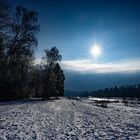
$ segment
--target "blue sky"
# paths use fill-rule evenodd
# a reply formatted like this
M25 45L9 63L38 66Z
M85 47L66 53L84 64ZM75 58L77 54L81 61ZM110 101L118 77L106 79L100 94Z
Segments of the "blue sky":
M61 53L63 58L62 65L64 69L66 77L65 87L66 89L83 90L87 90L100 88L104 88L105 86L109 86L134 83L140 82L140 78L139 74L140 70L140 6L140 0L45 0L41 1L29 0L9 0L9 3L13 5L22 5L30 9L35 10L39 12L39 16L40 32L38 36L39 45L36 51L36 58L38 59L44 55L44 48L50 48L53 46L57 46ZM97 59L96 65L90 51L95 42L100 45L102 49L102 53ZM111 75L107 82L105 79ZM94 81L98 81L97 83Z

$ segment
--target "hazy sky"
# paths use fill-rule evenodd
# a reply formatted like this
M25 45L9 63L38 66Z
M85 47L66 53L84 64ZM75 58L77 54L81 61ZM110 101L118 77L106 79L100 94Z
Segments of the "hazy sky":
M38 42L39 40L38 48L36 52L36 59L39 60L44 54L44 48L50 48L53 46L57 46L61 53L63 58L62 64L66 77L65 85L65 89L80 90L86 90L97 89L115 85L127 84L140 83L140 0L9 0L9 3L13 5L22 5L29 9L38 11L39 15L40 32L38 35ZM91 53L91 49L95 43L100 46L102 52L100 56L95 59Z

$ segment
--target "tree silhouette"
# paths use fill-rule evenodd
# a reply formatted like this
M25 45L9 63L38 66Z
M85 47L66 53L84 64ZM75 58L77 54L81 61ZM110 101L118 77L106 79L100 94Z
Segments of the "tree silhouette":
M117 86L109 88L106 88L103 90L92 91L90 94L90 96L99 97L119 97L124 98L128 97L133 98L140 98L140 84L135 84L133 85L122 85L118 87Z
M29 97L29 95L36 97L40 97L42 94L43 100L52 96L56 97L64 95L64 81L65 79L63 71L58 63L61 61L61 55L59 54L59 50L55 47L49 50L45 50L45 57L42 58L42 65L33 66L34 55L34 51L37 45L38 41L36 36L39 30L39 26L37 22L38 17L38 13L34 11L30 11L18 5L15 10L14 10L6 5L0 5L0 91L3 91L0 95L0 99L11 99Z
M62 81L64 81L64 79L62 80L61 79L63 75L63 78L64 76L63 74L58 63L61 59L61 55L59 54L59 50L55 47L53 47L53 48L49 50L45 50L46 56L41 59L43 60L44 74L42 74L47 76L44 77L44 81L43 84L44 82L43 89L44 89L43 94L43 99L49 98L51 96L59 96L61 91L62 96L63 94L63 90L64 82L63 83ZM60 80L61 82L62 82L62 85L60 84Z
M37 42L36 33L38 32L39 28L37 21L38 14L37 13L33 11L29 11L25 8L17 6L15 11L14 11L6 6L0 6L0 24L1 22L0 26L0 47L1 45L0 52L0 80L2 84L1 84L0 88L3 92L4 93L8 93L8 95L6 95L6 98L16 97L20 97L23 94L25 85L26 85L26 79L27 73L33 61L33 54L35 46L37 46Z
M62 69L61 71L61 68L59 64L57 63L54 70L56 77L56 90L57 88L56 96L64 96L64 81L65 79L64 74Z

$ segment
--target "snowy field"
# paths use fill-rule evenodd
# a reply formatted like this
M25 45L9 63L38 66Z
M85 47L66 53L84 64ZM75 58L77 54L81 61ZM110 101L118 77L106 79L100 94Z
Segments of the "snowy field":
M70 99L62 98L58 100L42 101L28 101L0 102L0 140L25 140L23 139L30 140L68 140L66 139L75 140L132 140L136 140L140 139L140 103L137 101L131 101L128 103L118 99L114 100L107 101L98 100L98 101L92 98L84 99L78 98L80 99Z

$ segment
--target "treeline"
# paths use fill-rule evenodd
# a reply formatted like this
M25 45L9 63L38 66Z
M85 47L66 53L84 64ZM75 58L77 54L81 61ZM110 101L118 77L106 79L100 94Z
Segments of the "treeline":
M37 38L37 34L40 28L38 22L38 13L35 11L31 11L18 5L16 8L12 8L4 4L0 3L0 100L7 99L17 99L33 97L41 97L44 99L54 96L56 97L64 95L64 75L58 62L61 60L61 55L59 54L59 50L55 47L49 50L45 50L45 56L43 57L40 65L34 65L34 52L36 48L38 43Z
M60 55L59 54L59 50L55 47L53 47L53 48L49 50L45 50L45 56L43 57L42 58L41 64L36 65L32 67L31 71L28 72L29 76L29 86L30 86L28 90L32 96L38 98L42 97L44 99L49 99L49 97L53 97L64 96L64 81L65 79L63 71L60 66L59 61L60 61L62 56Z
M133 85L124 85L117 87L117 86L109 88L102 89L89 92L87 91L88 92L84 92L83 91L82 96L86 96L101 97L119 97L123 98L127 97L134 98L140 98L140 84L137 84Z

